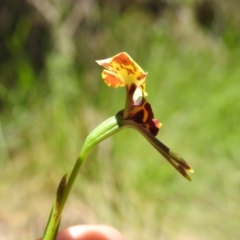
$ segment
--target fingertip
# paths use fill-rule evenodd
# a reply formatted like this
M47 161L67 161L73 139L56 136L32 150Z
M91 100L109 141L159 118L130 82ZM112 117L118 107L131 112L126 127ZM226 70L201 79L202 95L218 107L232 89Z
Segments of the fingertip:
M57 240L107 240L125 240L124 236L116 229L112 227L105 225L76 225L78 226L73 226L67 229L60 231L58 235Z

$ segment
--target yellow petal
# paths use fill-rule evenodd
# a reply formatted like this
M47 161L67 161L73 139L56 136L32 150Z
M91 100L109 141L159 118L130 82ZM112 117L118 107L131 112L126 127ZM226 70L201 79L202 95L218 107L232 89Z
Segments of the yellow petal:
M108 70L103 70L102 75L102 77L104 81L109 87L113 87L115 88L123 86L125 86L123 79L117 74Z
M114 56L114 57L103 60L99 60L95 62L104 67L113 73L114 73L120 76L123 80L125 84L125 86L130 86L133 84L137 86L142 88L144 95L146 95L145 90L145 83L147 75L147 73L143 71L143 70L127 53L123 52Z
M112 58L107 58L109 59L97 60L96 61L97 63L102 66L110 70L110 65Z

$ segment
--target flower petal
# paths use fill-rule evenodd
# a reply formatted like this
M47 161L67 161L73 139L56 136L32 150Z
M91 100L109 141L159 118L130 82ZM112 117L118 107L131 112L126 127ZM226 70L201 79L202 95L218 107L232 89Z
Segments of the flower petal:
M142 103L141 101L140 105L133 105L129 113L128 119L130 119L137 123L141 125L146 129L154 136L156 136L157 135L159 130L162 125L157 119L154 119L154 115L152 111L151 105L144 99L146 98L142 98Z
M102 75L102 77L104 81L109 87L113 87L115 88L123 86L125 86L123 79L117 74L108 70L103 70Z
M147 73L143 71L143 70L126 52L122 52L114 56L114 57L103 60L99 60L95 62L112 72L119 75L124 80L125 86L129 86L133 84L134 84L138 87L142 87L144 95L145 97L145 82L147 75Z

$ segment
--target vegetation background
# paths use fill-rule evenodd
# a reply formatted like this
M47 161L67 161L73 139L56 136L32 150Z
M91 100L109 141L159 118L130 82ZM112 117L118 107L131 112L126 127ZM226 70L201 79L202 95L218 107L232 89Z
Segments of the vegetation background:
M148 74L147 89L155 115L163 124L158 136L164 143L183 156L195 170L192 182L187 182L134 130L125 130L100 144L88 157L75 184L63 214L61 228L76 224L102 223L111 225L123 232L127 239L136 240L162 239L193 240L210 240L240 239L240 173L239 121L240 113L240 6L238 0L158 0L117 1L83 0L1 0L0 5L0 198L0 240L33 239L42 235L47 220L58 183L63 175L70 172L86 137L97 125L123 108L125 97L124 89L109 89L101 79L102 68L96 65L95 60L110 57L122 51L127 51Z

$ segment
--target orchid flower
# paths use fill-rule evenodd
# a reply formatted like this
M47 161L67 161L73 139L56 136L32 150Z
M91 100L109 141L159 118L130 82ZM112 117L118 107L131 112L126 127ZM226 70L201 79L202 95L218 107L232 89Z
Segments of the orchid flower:
M191 179L187 172L194 172L182 157L170 149L160 141L156 137L162 125L154 116L151 106L146 100L147 95L146 90L146 80L147 74L127 53L123 52L116 55L111 58L97 61L97 63L105 68L102 73L102 77L104 81L108 86L116 88L119 87L125 87L126 91L126 96L125 107L114 116L108 119L95 128L87 137L69 177L69 179L65 174L60 182L44 234L43 240L51 240L56 239L58 228L60 224L61 216L64 207L76 178L79 172L79 170L91 149L100 142L116 133L124 128L133 128L140 132L155 149L179 172L187 179L191 181Z
M133 128L140 132L155 149L179 172L190 181L191 179L187 172L193 172L192 168L188 165L184 159L165 145L155 137L158 133L159 130L162 125L154 116L151 106L146 100L147 94L145 90L147 73L126 53L122 52L108 59L95 61L100 65L106 68L102 73L102 77L105 83L110 87L125 87L126 91L126 97L125 108L117 113L116 117L118 121L119 127L128 127Z

